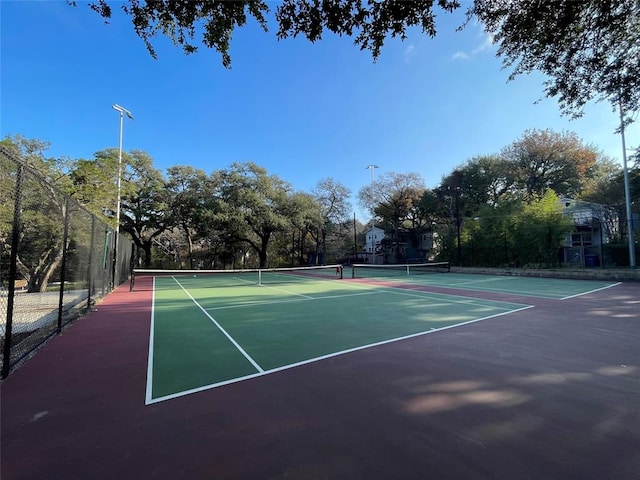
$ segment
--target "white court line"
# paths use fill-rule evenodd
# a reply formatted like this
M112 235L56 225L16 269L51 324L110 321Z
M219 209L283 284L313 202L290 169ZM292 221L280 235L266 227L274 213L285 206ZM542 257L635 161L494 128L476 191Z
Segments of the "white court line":
M320 300L325 299L343 298L348 297L367 295L377 295L381 293L384 293L380 290L376 289L376 290L358 293L339 295L331 295L319 297L316 298Z
M431 299L432 300L441 300L457 304L463 303L478 306L488 306L481 304L475 304L468 300L460 301L467 298L457 295L452 295L443 293L425 292L417 290L409 290L415 293L407 293L402 290L408 290L402 287L386 286L383 287L374 285L347 282L348 287L357 290L367 290L364 294L372 294L386 292ZM323 297L308 297L308 299L339 298L342 296L325 296ZM263 284L264 287L271 288L296 295L306 296L283 290ZM526 292L512 290L507 293L518 293L529 296ZM245 279L237 278L237 280L254 284L256 283ZM210 308L209 310L225 308L233 308L236 306L229 306L227 307L218 307ZM418 282L408 282L414 285L421 286L426 284ZM509 303L501 301L487 300L488 302ZM497 289L496 292L506 293L504 289ZM442 288L454 288L456 287L447 285ZM292 301L283 301L282 303L288 303ZM512 303L510 304L519 305L518 303ZM558 298L556 295L551 298ZM272 302L263 302L266 304ZM450 299L445 297L451 297ZM431 286L431 284L426 285Z
M427 281L420 281L417 275L412 277L406 277L406 279L400 279L400 282L418 286L436 287L444 289L458 289L472 292L476 291L488 293L515 294L536 298L551 299L560 299L557 295L541 293L532 293L528 291L508 289L499 287L494 288L486 287L480 290L475 290L470 287L465 287L463 283L452 284L450 283L435 283ZM384 288L403 289L403 287L394 287L390 286L380 287L371 286L374 288ZM480 280L476 282L483 282L489 280ZM514 277L504 277L505 280ZM395 281L395 279L387 279L390 281ZM459 295L449 295L454 297ZM506 304L510 302L502 302Z
M263 284L256 284L255 282L240 278L234 277L234 279L259 286L269 288L289 294L294 295L300 296L309 299L314 299L314 297L309 296L293 292Z
M585 292L565 297L561 298L560 299L560 300L564 300L574 298L580 296L586 295L592 293L607 289L621 284L621 282L618 282L607 286L595 289Z
M172 276L173 279L182 289L197 306L219 329L255 368L260 372L264 372L264 370L233 338L207 311L203 308L175 277Z
M468 291L473 291L489 293L510 294L515 294L529 297L547 299L555 299L560 300L561 298L554 294L542 292L534 292L522 290L518 290L500 287L485 287L479 290L465 286L470 283L477 283L476 281L472 282L452 284L425 283L417 281L409 282L415 285L420 285L436 287L447 289L457 289ZM514 277L504 277L505 280Z
M243 282L253 284L255 285L256 283L257 282L253 281L238 277L232 277L233 280L237 280Z
M459 295L409 289L403 287L387 286L382 287L365 284L354 284L363 286L360 288L374 288L376 291L394 293L402 295L414 296L420 298L425 298L431 300L440 300L458 304L466 304L480 306L489 306L491 305L473 304L470 298ZM496 300L486 300L487 302L496 303L504 303L514 305L524 305L530 307L529 305L519 303ZM411 285L420 286L432 286L434 285L419 283L410 283Z
M461 283L448 284L451 285L465 285L479 283L485 283L499 281L505 280L509 280L513 277L496 277L498 278L493 278L478 280L459 282Z
M295 292L293 292L283 289L263 284L260 285L260 286L278 291L280 291L289 294L299 296L304 298L313 300L316 297L313 297Z
M467 297L461 297L453 295L447 295L447 296L460 298L465 300L461 300L442 298L437 293L435 297L423 294L428 294L433 292L425 292L415 291L417 294L400 291L401 289L393 287L387 291L398 295L410 296L418 298L427 298L431 300L443 300L441 301L457 304L461 304L484 307L504 309L508 309L508 307L500 307L495 305L491 305L476 303L471 299L467 299ZM496 303L509 303L511 302L506 302L491 300L487 300L487 302ZM511 303L511 305L523 305L521 304ZM529 308L533 306L525 306Z
M532 293L528 291L518 290L513 289L496 287L497 288L486 288L486 290L479 290L488 292L510 294L518 294L538 298L564 300L573 298L606 289L620 284L622 282L618 282L607 286L581 293L564 297L560 297L554 293L536 292ZM442 288L454 288L459 287L464 290L467 290L464 286L477 283L485 283L495 281L510 280L514 278L506 276L490 279L486 279L474 281L462 282L455 284L442 284L428 283L425 285L438 286ZM574 279L562 279L558 278L558 280L576 280ZM421 286L424 283L418 282ZM521 279L525 277L517 277ZM577 280L581 282L585 280Z
M147 370L147 376L145 400L145 404L148 404L153 401L152 397L153 357L154 338L155 318L155 291L156 293L155 285L156 277L153 277L152 299L151 314L151 321L149 341L148 363Z
M226 309L247 307L263 305L294 303L312 300L317 300L341 298L366 295L380 294L382 291L373 291L369 292L366 292L350 294L326 296L314 297L306 298L302 299L282 300L265 301L247 302L224 306L207 308L207 311L219 310Z
M488 316L452 325L395 338L381 341L336 352L306 360L245 376L208 385L185 391L180 392L155 399L146 404L152 404L188 395L254 378L271 374L305 365L338 356L391 343L422 336L449 329L494 318L505 315L522 311L534 307L532 306L524 306L523 308L517 309Z
M221 306L215 307L210 307L205 310L212 311L228 309L248 307L264 305L292 303L295 303L304 301L308 301L309 299L297 299L285 300L257 301L251 302L243 302L230 305Z

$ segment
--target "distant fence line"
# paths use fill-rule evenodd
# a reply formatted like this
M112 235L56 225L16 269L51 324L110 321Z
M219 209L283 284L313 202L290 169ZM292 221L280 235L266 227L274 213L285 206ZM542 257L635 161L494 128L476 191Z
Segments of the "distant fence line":
M1 376L5 379L10 371L49 338L62 331L63 327L79 316L115 287L128 279L131 269L132 241L121 235L117 243L117 256L114 256L115 230L84 208L74 199L62 192L5 147L0 147L0 324Z

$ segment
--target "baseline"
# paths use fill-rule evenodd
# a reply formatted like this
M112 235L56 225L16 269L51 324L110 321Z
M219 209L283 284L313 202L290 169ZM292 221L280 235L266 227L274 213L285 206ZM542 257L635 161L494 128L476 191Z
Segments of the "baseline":
M465 281L457 283L454 281L443 281L433 282L428 279L423 276L405 277L401 279L396 278L380 279L376 279L373 281L387 281L392 283L396 283L400 282L412 285L419 285L435 287L446 289L456 289L473 292L483 292L501 294L509 294L520 295L529 297L556 300L563 300L568 299L598 291L604 289L619 285L620 282L605 285L601 287L584 291L571 295L564 295L562 292L558 293L550 293L534 288L511 288L491 287L486 284L496 281L508 280L517 282L516 277L501 277L471 281ZM575 285L575 282L582 282L586 283L590 281L588 280L546 279L555 282L561 282L570 283ZM520 281L541 280L541 278L517 277ZM357 279L360 281L366 281L366 279ZM445 275L458 275L454 273ZM570 288L565 287L565 291Z
M198 387L193 389L183 391L154 399L149 403L153 404L208 390L260 377L295 368L331 358L363 350L418 337L487 320L533 308L533 306L524 306L521 308L494 314L471 320L438 328L433 328L429 330L393 338L343 350L282 366L262 371L257 373Z
M621 284L621 282L618 282L607 286L595 289L585 292L561 298L560 300L565 300L570 299L589 294L604 290L610 288L617 286Z

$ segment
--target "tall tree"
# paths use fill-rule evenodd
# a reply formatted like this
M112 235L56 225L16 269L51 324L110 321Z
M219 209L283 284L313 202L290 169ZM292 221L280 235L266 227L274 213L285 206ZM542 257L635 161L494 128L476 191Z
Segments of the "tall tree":
M377 59L388 36L405 39L409 28L418 27L423 33L432 37L436 34L434 3L444 12L451 12L460 6L459 0L426 0L407 2L391 0L373 1L353 0L330 1L310 0L284 0L276 8L275 16L279 26L277 37L281 39L302 35L312 42L320 40L325 30L343 36L355 36L354 43L362 49L371 51L373 58ZM181 0L168 2L135 0L128 0L121 5L122 10L131 17L135 32L144 42L151 55L156 59L156 53L150 41L159 33L171 39L174 44L182 47L185 53L189 54L197 51L198 47L193 43L196 32L201 34L201 41L206 47L215 49L220 53L224 67L230 67L231 59L229 54L230 42L234 29L246 25L248 17L253 17L263 30L267 32L267 15L270 9L267 1ZM108 0L99 0L88 3L91 8L107 20L112 17L112 8ZM68 0L69 5L77 5L76 1Z
M117 193L118 150L113 148L96 152L92 159L79 159L75 161L74 167L69 175L73 185L73 196L86 208L93 213L104 218L109 223L115 226L115 218ZM123 151L123 163L127 163L129 157L127 153Z
M200 216L200 212L204 206L204 189L206 185L207 177L205 171L188 166L173 166L167 169L167 180L166 187L170 194L171 207L176 224L180 229L187 244L189 263L190 269L195 267L193 251L194 236L197 232L197 221Z
M530 130L525 132L521 138L503 149L501 154L503 158L512 164L516 176L515 181L528 199L544 195L548 189L553 189L558 195L575 196L580 192L590 169L595 165L599 152L593 147L584 145L575 133L569 132L558 133L550 130Z
M303 265L306 261L305 254L310 261L309 252L311 247L316 259L319 250L318 233L318 217L321 207L312 195L304 192L296 192L289 196L289 200L287 203L286 214L291 224L290 231L285 232L286 237L290 236L291 260L287 263ZM313 242L312 246L308 244L309 236Z
M580 199L601 204L611 204L613 199L621 199L624 203L624 190L622 182L622 168L617 162L610 158L602 157L596 163L588 172L587 177L580 195Z
M404 174L404 173L389 172L381 175L375 182L362 188L359 193L359 198L362 206L375 205L374 210L376 217L381 219L382 225L391 231L391 242L396 251L396 257L399 257L399 231L410 226L405 225L414 209L414 205L419 203L425 191L424 179L417 173L413 172Z
M515 67L510 78L538 70L545 74L544 91L548 97L558 97L561 109L570 116L580 116L586 103L593 99L605 100L616 106L621 102L628 117L640 107L640 3L636 0L562 0L530 1L475 0L469 14L481 21L498 46L498 56L502 56L505 67Z
M121 210L121 229L130 235L135 245L144 252L144 265L146 269L152 266L152 249L155 239L162 233L173 225L174 219L170 207L171 198L169 193L166 189L166 181L162 173L154 167L152 158L145 151L132 150L127 157L129 160L123 171Z
M454 260L452 253L454 242L456 254L455 260L458 265L462 265L462 249L461 233L462 219L465 215L465 182L464 171L456 168L452 173L444 178L441 184L435 190L439 205L441 222L446 226L446 234L444 234L440 228L440 235L442 238L442 250L447 252L449 261Z
M350 189L331 178L326 178L319 181L312 193L313 197L318 205L317 231L318 235L317 243L324 259L326 262L327 248L327 237L336 235L344 240L345 230L344 225L348 220L349 211L351 207L348 201L350 194Z
M425 191L424 181L420 175L414 172L406 173L389 172L382 175L373 182L361 188L358 194L359 202L362 207L371 211L378 216L384 216L391 223L395 222L391 218L405 218L415 198L416 199Z
M409 212L408 218L412 229L418 231L433 230L433 225L437 223L439 219L440 207L437 195L433 190L426 189L418 200L413 202L412 207Z
M543 195L534 197L531 202L523 206L523 211L515 217L513 227L515 238L514 245L518 266L550 267L559 265L559 252L562 247L567 236L574 228L573 222L570 217L562 215L559 197L551 190L547 190Z
M17 161L27 165L29 170L25 172L20 191L22 199L21 221L19 227L19 248L17 254L17 270L28 282L28 291L45 291L54 274L59 270L65 245L63 232L65 221L71 208L76 208L65 193L69 191L71 183L68 174L68 160L44 156L49 144L40 140L30 139L18 135L14 137L7 137L0 142L0 183L3 187L0 197L0 242L2 250L0 255L7 258L10 251L9 235L12 229L13 211L16 183Z
M219 179L219 189L220 211L217 217L220 227L237 240L247 243L258 254L260 268L266 268L268 264L268 251L269 243L274 232L284 230L289 226L290 222L285 213L291 189L290 185L275 175L268 175L265 169L251 162L245 163L235 163L227 170L215 172Z
M515 168L503 157L495 155L474 157L455 170L465 179L459 186L461 190L461 195L467 204L477 209L482 205L495 205L504 197L513 192L515 180ZM453 185L456 181L451 174L443 179L442 185Z

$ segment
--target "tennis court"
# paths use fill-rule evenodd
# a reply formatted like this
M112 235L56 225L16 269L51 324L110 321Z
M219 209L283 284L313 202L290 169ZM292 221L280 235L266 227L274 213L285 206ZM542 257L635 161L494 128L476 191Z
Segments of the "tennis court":
M138 285L142 275L152 275L154 296L149 355L147 403L152 403L251 378L354 351L433 332L526 309L529 305L471 298L423 291L384 287L340 280L340 266L331 266L323 268L224 272L138 272Z
M344 275L340 265L308 268L223 271L136 271L137 289L150 288L154 292L148 363L146 403L150 404L260 376L351 352L516 312L532 306L527 302L515 303L430 291L428 287L506 294L549 299L567 299L615 286L614 282L477 275L449 273L448 263L392 266L356 265Z
M200 273L150 276L139 274L132 292L123 285L6 379L2 385L2 475L8 479L58 478L84 480L88 473L96 480L153 478L157 480L228 478L248 480L279 479L497 479L526 478L600 480L604 478L635 480L640 467L640 414L637 400L640 383L638 282L609 283L535 279L565 300L534 295L534 288L522 294L471 290L473 285L504 285L506 290L525 279L509 277L507 282L484 282L492 277L478 274L467 289L437 286L461 277L456 273L398 277L390 274L352 279L347 268L341 280L336 272L229 272L222 277ZM217 324L237 343L236 347Z
M374 265L362 264L353 266L350 273L352 278L379 279L387 281L435 286L443 288L528 296L532 297L564 300L617 285L617 282L592 280L580 280L553 278L541 278L521 276L465 274L461 273L448 273L449 267L447 263L434 263L430 264L402 265Z

